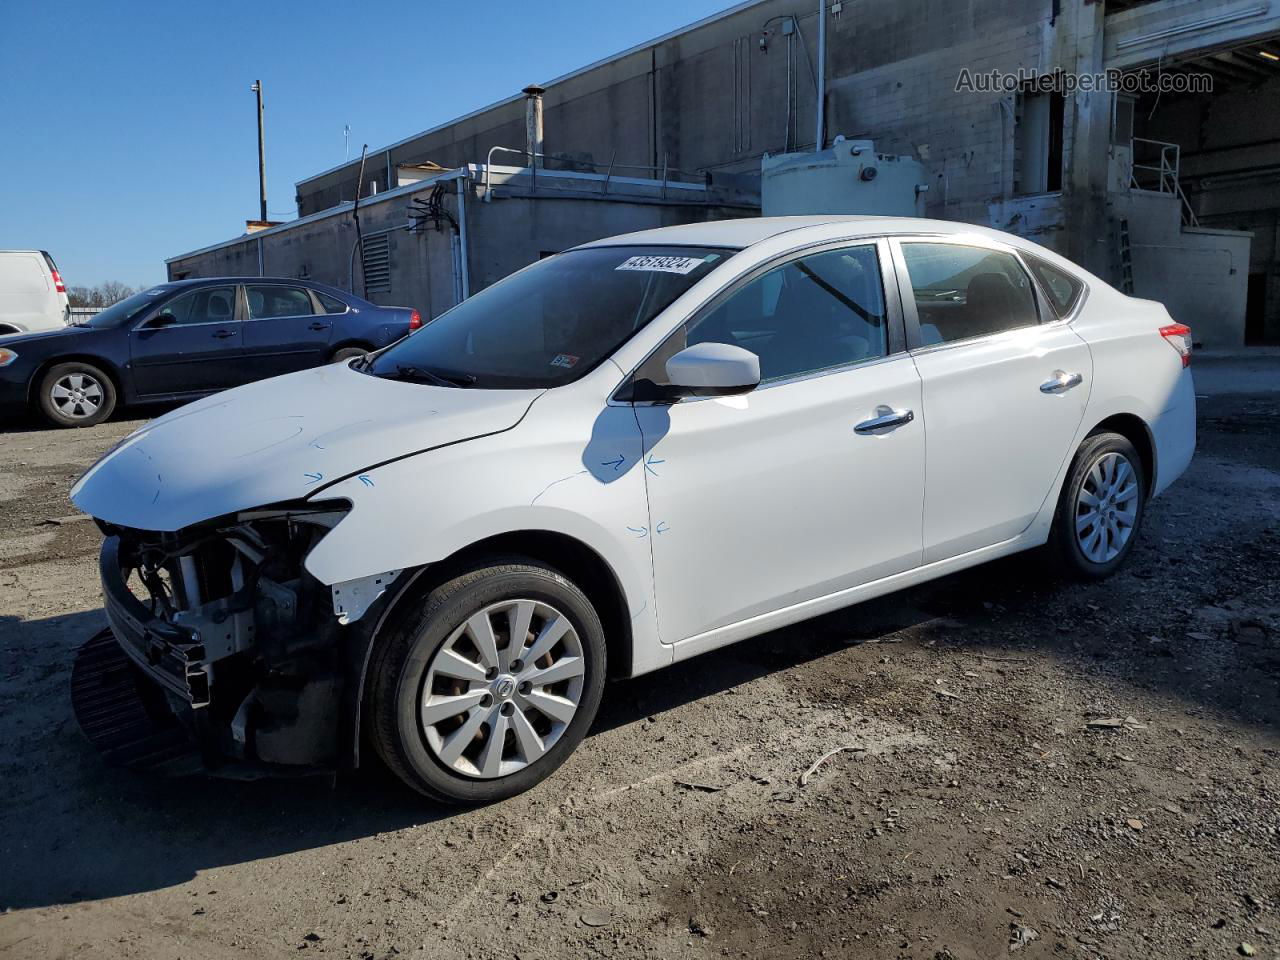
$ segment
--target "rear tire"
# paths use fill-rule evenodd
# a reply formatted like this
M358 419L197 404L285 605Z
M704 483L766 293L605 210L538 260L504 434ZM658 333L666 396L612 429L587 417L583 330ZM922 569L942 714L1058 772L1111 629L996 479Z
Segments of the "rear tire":
M358 347L344 347L334 352L331 358L331 362L336 363L344 363L358 357L366 356L370 351L364 348Z
M1124 436L1113 432L1102 432L1087 436L1077 452L1061 492L1046 552L1058 571L1074 579L1097 580L1111 575L1125 562L1137 539L1145 511L1147 480L1141 457L1131 442Z
M369 669L369 728L374 747L387 766L409 786L432 799L453 804L487 804L528 790L555 771L583 739L598 710L606 674L606 645L600 619L582 591L556 570L522 558L491 559L438 586L394 617L376 641Z
M94 425L107 419L115 409L117 398L114 382L105 372L93 365L78 361L55 364L44 374L37 387L37 402L44 417L56 427L85 427Z

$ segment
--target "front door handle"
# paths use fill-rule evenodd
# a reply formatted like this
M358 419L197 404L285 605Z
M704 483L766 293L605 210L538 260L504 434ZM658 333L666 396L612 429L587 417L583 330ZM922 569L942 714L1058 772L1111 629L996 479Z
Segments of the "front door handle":
M219 339L226 339L236 336L236 331L222 329L215 331L212 335L213 337Z
M891 410L890 412L859 423L854 427L854 431L859 434L869 434L911 423L914 419L914 412L910 410Z
M1059 369L1051 379L1041 384L1039 389L1042 393L1049 394L1064 392L1082 383L1084 377L1079 373L1068 373Z
M314 322L310 324L308 329L312 331L322 331L328 329L329 325L328 323L318 322Z

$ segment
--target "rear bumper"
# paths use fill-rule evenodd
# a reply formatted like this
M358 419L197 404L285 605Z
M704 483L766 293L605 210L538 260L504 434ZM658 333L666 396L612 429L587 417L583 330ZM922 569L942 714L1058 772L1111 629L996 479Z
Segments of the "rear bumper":
M1156 473L1152 490L1152 496L1159 495L1185 472L1194 455L1197 440L1196 403L1192 373L1187 369L1182 372L1168 407L1155 418L1151 428L1156 457Z

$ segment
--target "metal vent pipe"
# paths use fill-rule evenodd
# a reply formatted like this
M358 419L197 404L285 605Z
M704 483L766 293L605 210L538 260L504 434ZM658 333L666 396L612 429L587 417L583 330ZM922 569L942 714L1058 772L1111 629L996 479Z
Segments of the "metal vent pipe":
M530 85L521 91L526 95L526 151L529 155L530 167L536 167L538 158L543 152L543 98L544 88L537 85Z

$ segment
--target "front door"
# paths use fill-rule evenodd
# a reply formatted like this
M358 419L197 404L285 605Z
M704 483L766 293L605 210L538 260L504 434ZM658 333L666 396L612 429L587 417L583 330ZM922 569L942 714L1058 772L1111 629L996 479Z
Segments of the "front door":
M928 420L924 522L924 563L930 563L1008 540L1027 529L1052 491L1055 478L1072 451L1092 383L1092 356L1084 341L1052 313L1013 250L1002 246L924 239L896 241L909 340L923 386L923 407Z
M247 367L253 380L317 366L327 359L329 342L332 332L332 317L316 310L309 291L303 287L278 284L246 284L247 319L242 331Z
M636 380L665 380L665 360L684 346L702 342L724 342L744 347L760 356L762 384L747 396L636 406L644 441L649 524L631 534L651 542L660 634L669 644L915 567L920 561L924 458L920 382L910 355L901 350L896 297L887 297L882 266L888 263L888 245L874 242L827 249L755 271L679 330L637 371Z
M151 397L214 391L243 382L241 338L241 325L237 313L236 286L199 287L170 300L130 333L130 348L134 387L139 396Z

